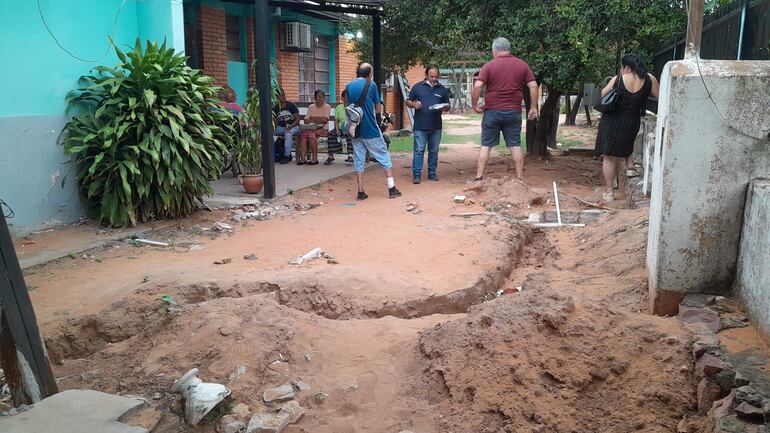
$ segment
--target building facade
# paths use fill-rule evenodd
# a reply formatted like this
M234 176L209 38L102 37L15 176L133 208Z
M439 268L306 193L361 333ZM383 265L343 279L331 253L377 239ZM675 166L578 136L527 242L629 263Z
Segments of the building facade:
M59 142L59 135L72 114L66 112L66 94L76 88L79 77L90 74L93 67L101 65L112 66L118 63L112 44L119 47L133 46L136 39L163 42L188 56L190 65L201 69L220 85L228 85L235 90L239 102L244 102L249 88L255 86L255 74L249 69L254 59L254 6L211 0L41 0L20 2L0 1L0 35L5 42L0 45L0 80L7 85L0 95L0 198L13 209L15 216L9 222L14 233L21 234L46 226L76 221L84 215L71 165ZM319 13L302 14L270 7L270 56L278 71L280 83L290 100L309 104L316 89L325 90L329 102L336 102L345 84L354 78L358 57L352 50L352 42L341 35L339 16Z

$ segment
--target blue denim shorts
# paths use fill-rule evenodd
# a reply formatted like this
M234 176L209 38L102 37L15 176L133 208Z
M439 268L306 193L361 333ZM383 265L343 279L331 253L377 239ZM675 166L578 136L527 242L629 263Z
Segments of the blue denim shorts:
M496 147L499 143L499 135L502 132L507 148L520 146L520 138L522 126L522 114L521 110L485 110L483 115L481 145L487 147Z
M355 172L363 172L365 167L366 153L368 151L385 170L392 168L392 162L383 137L382 136L369 139L358 138L352 140L353 147L354 169Z

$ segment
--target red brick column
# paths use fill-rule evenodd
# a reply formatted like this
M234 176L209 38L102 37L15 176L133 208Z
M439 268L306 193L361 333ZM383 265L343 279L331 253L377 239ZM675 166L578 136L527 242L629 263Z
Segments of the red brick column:
M344 37L339 37L336 42L335 52L336 88L338 93L337 98L341 93L347 84L355 78L356 71L359 61L358 54L353 52L353 42Z
M278 74L278 80L285 93L286 96L289 101L297 101L299 98L299 53L286 51L282 50L281 38L283 34L282 29L282 23L276 29L276 51Z
M225 10L205 6L201 6L200 13L200 22L202 34L202 70L208 75L214 78L216 85L227 85L228 81L227 60L226 29Z
M245 19L245 27L247 42L247 57L248 73L248 77L249 87L256 87L256 74L252 70L252 65L255 57L254 34L254 17L246 16Z

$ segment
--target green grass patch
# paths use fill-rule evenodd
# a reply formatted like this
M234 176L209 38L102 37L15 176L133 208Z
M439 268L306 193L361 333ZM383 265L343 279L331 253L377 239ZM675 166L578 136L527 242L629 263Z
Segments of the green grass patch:
M471 143L477 145L481 145L481 138L480 134L466 135L442 134L441 145L439 151L443 152L448 149L447 145ZM411 153L413 150L413 136L407 136L405 137L392 137L389 150L394 153ZM508 153L504 140L501 133L499 144L495 149L506 154ZM526 139L523 131L520 138L522 150L526 153ZM582 143L572 140L575 144L571 145L577 145Z
M572 147L576 147L584 145L583 144L583 142L579 140L570 139L560 135L557 135L556 143L561 143L563 149L568 149Z

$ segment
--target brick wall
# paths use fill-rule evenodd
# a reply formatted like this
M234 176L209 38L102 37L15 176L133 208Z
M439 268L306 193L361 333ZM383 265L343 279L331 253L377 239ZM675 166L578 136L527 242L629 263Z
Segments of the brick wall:
M201 6L200 13L200 20L202 39L202 56L201 60L204 73L214 78L216 85L226 85L228 81L227 64L226 25L225 10L205 6Z
M359 63L358 55L352 51L353 49L353 42L344 37L339 37L336 42L335 52L336 54L336 78L336 86L338 93L338 97L344 89L347 84L355 78L356 74L356 69Z
M254 32L254 17L245 17L245 27L247 42L247 49L248 81L250 87L256 87L256 74L252 71L251 67L255 57Z
M282 42L283 30L281 25L276 26L276 52L279 84L283 89L289 101L297 101L299 98L299 87L298 83L299 73L299 53L295 52L287 52L282 49Z
M418 65L409 69L404 75L407 80L410 87L419 82L425 80L425 75L424 66ZM402 128L410 128L412 127L407 110L406 104L402 104L402 117L403 121Z

